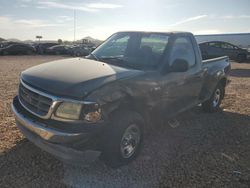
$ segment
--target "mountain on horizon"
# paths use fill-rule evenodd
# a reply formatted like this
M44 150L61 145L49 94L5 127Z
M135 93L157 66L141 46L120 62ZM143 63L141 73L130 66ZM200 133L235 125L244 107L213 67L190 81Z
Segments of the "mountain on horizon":
M91 41L95 40L99 40L97 39L95 39L90 36L85 37L82 39L86 39Z
M10 38L5 40L8 40L6 41L17 42L21 42L21 40L14 38Z
M77 41L87 40L96 45L100 45L103 41L102 41L98 39L93 38L90 36L86 36L88 37L85 37L80 40Z
M5 39L0 37L0 42L5 41L7 41Z

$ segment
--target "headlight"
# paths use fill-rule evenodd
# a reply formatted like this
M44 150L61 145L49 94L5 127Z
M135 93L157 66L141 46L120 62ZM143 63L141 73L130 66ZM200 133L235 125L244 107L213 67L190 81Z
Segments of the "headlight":
M95 103L88 105L84 106L83 111L83 116L84 120L90 122L90 123L94 123L100 121L102 118L101 109L97 103Z
M73 120L83 120L91 123L95 123L101 120L102 118L101 110L100 106L96 103L92 102L94 103L85 104L68 102L62 102L58 107L55 113L55 116L59 118Z
M60 118L70 119L75 120L79 120L81 112L82 105L77 103L74 103L64 102L60 104L56 111L55 115Z
M88 112L88 113L84 115L84 119L89 122L93 123L97 122L101 120L101 110L99 109L97 110L92 112Z

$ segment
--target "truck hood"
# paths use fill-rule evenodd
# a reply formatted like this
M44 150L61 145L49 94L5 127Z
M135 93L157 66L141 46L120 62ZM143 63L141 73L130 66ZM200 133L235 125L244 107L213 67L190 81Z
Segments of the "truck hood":
M132 69L128 69L92 60L81 58L74 58L68 59L55 61L39 65L28 69L21 73L21 79L29 85L42 91L56 96L68 97L69 98L81 99L92 91L100 87L105 84L121 79L132 77L142 73L142 71Z

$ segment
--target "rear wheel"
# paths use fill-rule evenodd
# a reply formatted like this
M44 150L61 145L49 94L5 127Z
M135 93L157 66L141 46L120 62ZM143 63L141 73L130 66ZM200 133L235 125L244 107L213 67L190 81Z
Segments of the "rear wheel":
M205 112L213 112L218 111L220 105L224 95L225 91L225 89L222 84L218 84L215 89L212 95L209 100L208 100L203 103L202 102L202 107Z
M143 131L144 123L143 119L139 114L135 112L126 111L122 111L115 114L110 126L107 131L103 140L103 151L101 157L102 160L109 166L116 168L127 164L136 158L140 150L143 137Z

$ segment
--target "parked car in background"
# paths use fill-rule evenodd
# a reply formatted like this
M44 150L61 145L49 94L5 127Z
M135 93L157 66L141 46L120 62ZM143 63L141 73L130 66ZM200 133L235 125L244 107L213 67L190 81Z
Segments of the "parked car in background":
M35 48L28 44L18 43L13 43L15 44L11 44L2 48L0 48L0 54L3 55L22 55L26 54L28 55L32 54L36 52Z
M4 41L0 43L0 48L4 48L10 45L15 44L21 44L17 42L8 41Z
M225 56L229 56L230 58L235 60L239 62L243 62L246 61L249 56L249 52L245 49L243 49L237 46L230 43L225 42L221 41L209 41L211 42L207 42L201 43L199 44L203 59L216 58L216 57Z
M48 42L44 43L39 43L35 45L35 47L37 51L38 54L44 54L46 51L46 49L51 47L54 46L58 45L58 43Z
M70 47L69 51L70 55L79 57L82 56L86 56L90 54L91 53L91 49L85 46L77 45L78 46L74 46Z
M48 54L63 55L69 54L70 50L70 47L65 45L55 45L57 46L53 46L46 49L45 52Z

